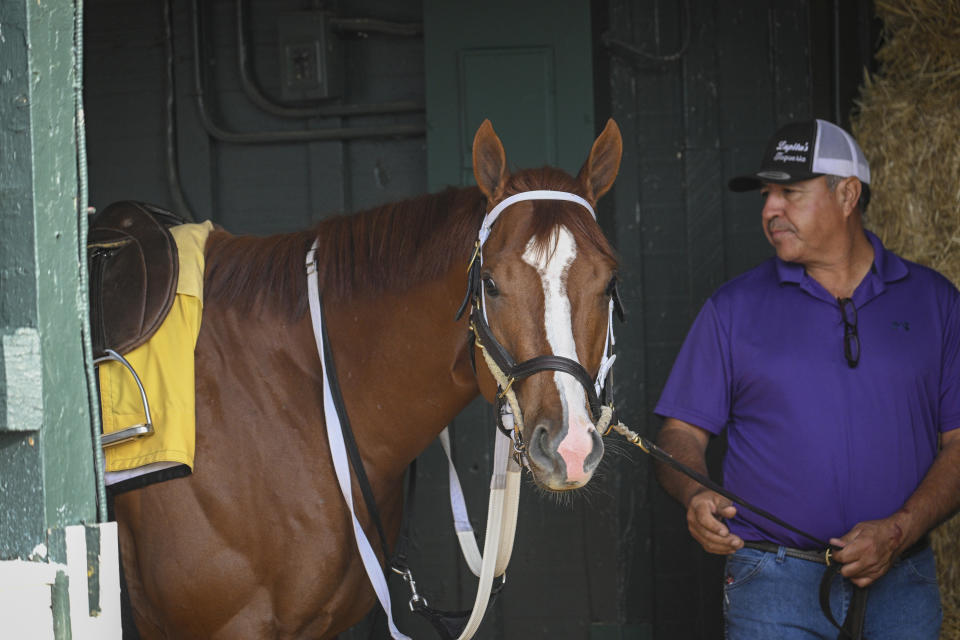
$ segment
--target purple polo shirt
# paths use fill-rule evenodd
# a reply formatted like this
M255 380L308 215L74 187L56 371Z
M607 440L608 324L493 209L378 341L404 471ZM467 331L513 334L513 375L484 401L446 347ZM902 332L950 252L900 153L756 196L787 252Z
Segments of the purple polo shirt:
M938 433L960 427L960 293L943 275L886 251L877 236L867 233L875 254L873 267L853 293L861 351L859 365L851 370L843 354L844 328L837 301L798 264L773 258L720 287L704 305L686 337L654 413L679 419L716 434L727 428L728 446L723 468L724 486L744 499L823 540L845 534L858 522L886 517L900 508L922 480L937 453ZM747 540L766 540L793 547L811 548L817 545L742 508L729 524L731 531Z

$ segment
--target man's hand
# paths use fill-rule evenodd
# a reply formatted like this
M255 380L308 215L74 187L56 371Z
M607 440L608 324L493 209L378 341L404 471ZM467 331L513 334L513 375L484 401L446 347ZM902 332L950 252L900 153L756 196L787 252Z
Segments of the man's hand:
M888 571L896 560L904 544L905 534L896 514L888 518L858 523L846 534L840 538L831 538L830 543L842 549L833 554L833 558L844 565L841 570L842 575L860 587L865 587L881 577Z
M831 539L829 543L843 548L834 555L835 559L844 564L841 573L855 584L862 587L869 585L887 572L902 552L960 508L960 428L941 433L941 448L920 485L897 512L886 518L858 523L844 537Z
M731 518L736 514L736 509L728 499L714 492L704 489L692 495L687 506L687 520L690 533L703 547L707 552L716 554L727 555L731 554L743 547L743 541L731 533L723 520Z
M707 552L724 555L728 555L743 547L743 542L739 537L732 535L723 520L731 518L736 514L736 509L729 500L714 492L707 489L678 471L661 462L656 462L657 477L665 490L687 508L687 520L690 533L703 547ZM711 433L701 428L674 418L666 418L658 438L659 445L677 460L704 476L708 475L705 454Z

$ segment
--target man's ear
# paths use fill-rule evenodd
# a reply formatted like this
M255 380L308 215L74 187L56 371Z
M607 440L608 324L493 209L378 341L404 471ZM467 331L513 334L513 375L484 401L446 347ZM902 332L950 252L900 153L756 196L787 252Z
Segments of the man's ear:
M862 190L862 185L859 179L854 176L850 176L840 181L835 190L838 201L841 206L845 216L850 215L856 209Z

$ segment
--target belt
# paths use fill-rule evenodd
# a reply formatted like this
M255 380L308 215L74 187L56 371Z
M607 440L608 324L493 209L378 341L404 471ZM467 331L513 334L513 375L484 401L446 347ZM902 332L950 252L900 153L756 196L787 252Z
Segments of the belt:
M817 563L827 565L819 589L819 595L821 610L830 622L841 631L837 640L862 640L866 609L867 589L854 586L851 602L846 617L842 625L836 621L831 610L829 598L831 583L842 566L838 562L831 562L831 550L806 550L787 547L764 541L744 541L744 547L771 553L779 553L782 547L784 555ZM901 554L899 558L907 558L930 547L930 537L926 534Z
M783 547L784 555L825 565L830 565L830 550L807 550L789 547ZM744 547L771 553L779 553L781 546L775 543L766 541L744 541ZM924 535L914 544L901 554L900 558L907 558L930 547L930 540L928 535Z

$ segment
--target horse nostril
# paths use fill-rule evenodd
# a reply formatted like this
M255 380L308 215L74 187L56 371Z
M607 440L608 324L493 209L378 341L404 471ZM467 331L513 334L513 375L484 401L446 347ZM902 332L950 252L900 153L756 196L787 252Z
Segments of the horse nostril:
M549 435L548 429L543 425L539 425L535 427L529 448L529 452L533 458L542 463L551 460L553 456L550 450Z
M596 430L592 430L590 435L593 446L591 451L586 457L584 461L584 468L591 470L591 471L597 467L604 453L604 446L602 437Z

